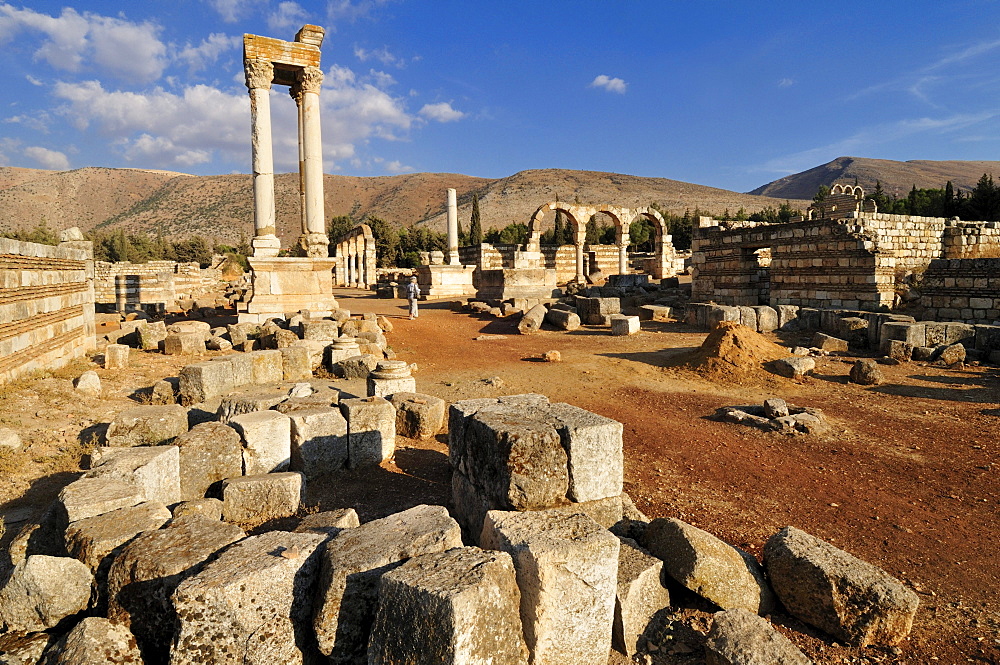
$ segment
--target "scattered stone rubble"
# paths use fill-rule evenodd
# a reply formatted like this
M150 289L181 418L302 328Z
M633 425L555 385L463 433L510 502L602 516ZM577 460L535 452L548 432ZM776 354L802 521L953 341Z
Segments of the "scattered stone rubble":
M773 398L764 401L763 405L753 405L734 407L722 407L716 411L715 418L723 421L753 426L764 431L774 431L788 434L801 433L823 433L829 428L822 410L814 407L796 407L789 405L782 399Z

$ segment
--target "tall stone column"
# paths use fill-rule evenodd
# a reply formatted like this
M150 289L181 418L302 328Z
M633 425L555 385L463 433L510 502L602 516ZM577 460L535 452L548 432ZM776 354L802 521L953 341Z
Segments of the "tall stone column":
M448 249L449 254L448 263L451 265L460 265L458 245L459 247L457 208L456 190L450 187L447 191L447 217Z
M618 272L622 275L628 274L628 248L630 237L627 230L622 229L619 231L618 244L619 257L618 258L619 268Z
M245 60L245 80L250 94L251 110L251 132L254 209L254 237L251 243L253 256L266 257L278 256L280 242L276 235L275 224L275 207L273 161L269 93L273 77L273 64L267 60Z
M575 235L576 261L576 268L577 272L576 279L579 284L586 284L585 268L584 263L584 246L586 239L586 231L577 231Z
M300 138L303 160L302 169L305 192L305 226L302 230L306 237L306 251L308 256L317 257L327 257L329 240L326 234L326 228L324 206L322 148L319 95L323 79L322 71L317 67L308 66L302 69L298 74L298 82L301 89L301 100L302 132Z
M303 127L303 98L301 85L297 82L289 87L289 94L296 104L297 116L298 175L299 206L301 234L299 244L303 250L307 250L306 219L306 204L305 191Z

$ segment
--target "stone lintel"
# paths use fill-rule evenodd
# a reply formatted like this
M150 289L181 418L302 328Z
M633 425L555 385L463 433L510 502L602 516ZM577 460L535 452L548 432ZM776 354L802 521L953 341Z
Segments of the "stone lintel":
M276 66L275 83L283 83L279 75L279 69L298 69L306 67L320 67L320 59L321 55L319 46L308 42L292 42L250 34L244 34L244 59L249 60L261 59L270 61Z

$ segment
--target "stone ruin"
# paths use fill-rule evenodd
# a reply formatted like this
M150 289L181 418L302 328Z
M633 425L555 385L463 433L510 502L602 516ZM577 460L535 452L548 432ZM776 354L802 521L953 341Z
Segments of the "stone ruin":
M366 224L359 224L332 243L334 247L334 257L336 261L333 281L336 286L370 289L377 283L376 271L377 261L376 244L370 227Z

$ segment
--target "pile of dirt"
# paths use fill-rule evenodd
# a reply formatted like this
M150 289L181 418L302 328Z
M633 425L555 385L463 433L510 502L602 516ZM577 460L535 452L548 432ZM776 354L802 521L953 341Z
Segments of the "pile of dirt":
M790 355L788 349L768 340L758 333L747 327L731 321L722 321L714 328L700 347L675 357L673 366L691 370L709 378L724 378L734 380L770 377L764 368L764 364Z

